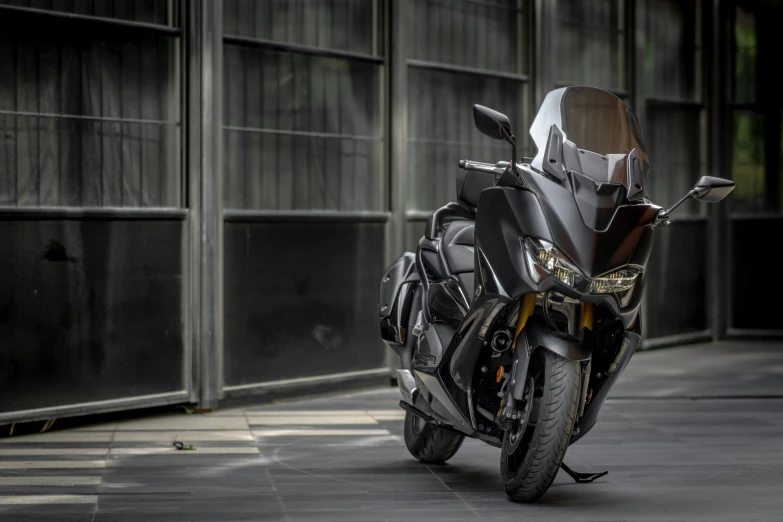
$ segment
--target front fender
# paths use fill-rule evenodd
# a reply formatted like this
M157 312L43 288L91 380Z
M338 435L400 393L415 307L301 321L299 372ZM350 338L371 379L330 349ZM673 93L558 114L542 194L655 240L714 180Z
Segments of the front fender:
M578 338L552 331L548 324L540 317L531 317L527 322L522 333L524 343L518 343L514 355L514 364L512 372L512 398L517 401L522 400L524 394L525 380L517 377L526 375L532 354L538 349L545 349L555 353L568 360L581 361L592 359L592 349L587 347Z
M549 350L566 359L577 361L582 361L590 359L592 355L592 349L586 346L577 338L557 332L553 332L547 323L539 317L531 317L525 326L525 332L528 344L529 352L532 354L535 349L542 348Z

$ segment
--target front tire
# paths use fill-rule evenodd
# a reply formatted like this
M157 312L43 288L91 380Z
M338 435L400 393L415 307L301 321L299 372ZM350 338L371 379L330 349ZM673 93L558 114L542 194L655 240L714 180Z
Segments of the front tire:
M578 361L571 361L545 349L539 349L532 355L528 377L533 397L528 422L521 426L516 424L505 434L501 455L501 475L506 493L513 500L519 502L533 502L541 498L551 485L558 471L571 438L577 412L581 366Z
M411 454L421 462L435 464L444 463L456 453L464 441L464 436L437 428L428 423L421 418L406 411L404 431L404 438L406 446Z

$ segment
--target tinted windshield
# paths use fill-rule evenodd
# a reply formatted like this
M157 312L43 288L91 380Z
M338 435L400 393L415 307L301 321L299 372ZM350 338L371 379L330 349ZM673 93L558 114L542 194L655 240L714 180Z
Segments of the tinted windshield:
M538 150L532 163L532 167L542 170L543 158L552 125L556 125L564 135L564 139L573 143L580 150L579 165L568 165L599 181L612 181L622 183L628 188L627 164L628 156L635 148L642 176L646 176L649 169L649 162L637 118L631 109L621 99L606 91L591 87L576 86L563 88L550 92L545 99L529 131Z

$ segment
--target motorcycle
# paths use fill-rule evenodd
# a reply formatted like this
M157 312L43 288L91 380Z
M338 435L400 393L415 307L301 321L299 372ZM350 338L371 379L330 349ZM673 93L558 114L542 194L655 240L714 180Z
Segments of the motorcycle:
M561 468L577 482L590 482L608 473L577 473L563 462L567 448L591 431L606 396L642 341L640 309L645 273L656 227L667 223L671 212L691 197L703 202L720 202L734 189L733 181L705 176L671 208L665 210L645 198L645 181L651 167L636 115L620 98L598 88L573 86L548 93L529 131L538 154L516 161L516 141L508 116L477 104L473 108L474 124L485 135L511 144L511 160L493 164L461 159L456 184L457 200L438 209L428 219L416 252L407 252L392 263L382 277L379 306L381 336L399 355L398 383L405 412L404 441L412 456L425 463L444 463L457 452L466 436L501 448L500 472L506 493L514 501L533 502L543 496Z

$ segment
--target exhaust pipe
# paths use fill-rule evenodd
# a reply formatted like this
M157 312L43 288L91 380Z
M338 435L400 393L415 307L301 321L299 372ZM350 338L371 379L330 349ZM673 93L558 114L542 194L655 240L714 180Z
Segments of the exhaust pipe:
M397 372L397 379L399 390L404 401L409 404L413 405L415 400L419 393L419 391L416 385L415 380L410 370L398 369Z

